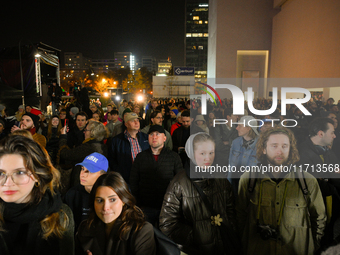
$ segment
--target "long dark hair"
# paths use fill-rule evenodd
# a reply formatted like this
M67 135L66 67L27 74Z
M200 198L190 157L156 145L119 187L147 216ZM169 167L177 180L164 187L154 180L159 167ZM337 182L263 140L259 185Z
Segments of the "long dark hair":
M1 159L4 155L15 154L19 155L23 157L26 169L29 170L38 182L33 188L31 192L31 197L28 203L31 206L38 206L39 203L48 189L52 194L54 194L59 185L60 177L60 173L52 164L49 156L46 150L33 140L21 135L14 135L3 139L0 143L0 157ZM60 211L46 216L45 218L40 221L41 228L43 233L43 238L46 239L51 235L61 238L69 222L68 216L64 212ZM5 231L4 226L4 220L2 216L3 208L2 202L0 204L0 232ZM64 218L63 222L59 221L60 216Z
M120 199L124 204L120 217L123 223L120 228L119 236L122 241L124 236L135 226L135 232L141 229L145 221L144 215L141 209L136 206L136 201L134 197L130 192L127 184L119 173L115 172L110 172L102 175L98 178L91 191L89 201L91 212L88 221L88 227L90 227L92 223L96 222L101 221L98 217L95 212L94 207L95 198L98 187L104 186L113 189Z
M47 133L46 138L48 142L51 139L53 131L52 130L52 122L53 118L58 118L59 122L57 128L57 136L59 137L61 132L60 131L62 127L61 122L61 121L58 115L54 115L50 118L47 129Z

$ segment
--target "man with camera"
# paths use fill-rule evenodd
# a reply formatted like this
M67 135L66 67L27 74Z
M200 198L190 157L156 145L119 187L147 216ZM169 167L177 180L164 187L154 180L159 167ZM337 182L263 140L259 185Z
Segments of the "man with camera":
M302 172L296 163L300 160L294 135L290 130L282 127L275 127L267 130L261 134L257 144L257 158L260 162L257 166L251 167L251 171L244 173L240 181L236 206L238 224L245 254L313 254L319 247L320 240L323 235L326 222L325 208L319 186L316 179L306 172Z

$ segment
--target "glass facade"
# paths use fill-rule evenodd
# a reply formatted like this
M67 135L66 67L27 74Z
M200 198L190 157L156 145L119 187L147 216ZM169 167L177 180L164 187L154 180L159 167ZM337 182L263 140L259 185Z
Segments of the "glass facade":
M185 36L185 62L187 67L195 67L195 75L196 81L206 81L207 65L208 24L208 3L203 1L187 0L186 5L186 21L185 28L186 26Z

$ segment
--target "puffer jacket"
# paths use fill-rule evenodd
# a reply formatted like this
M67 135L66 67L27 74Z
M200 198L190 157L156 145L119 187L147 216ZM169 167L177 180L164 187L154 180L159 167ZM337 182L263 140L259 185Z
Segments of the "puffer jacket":
M218 227L211 224L211 214L205 205L199 193L188 176L189 172L189 166L186 166L186 170L177 174L171 182L165 195L160 215L160 230L180 246L181 250L188 254L228 254L228 250L224 250L223 244L227 241L222 240ZM232 189L230 184L227 179L193 179L197 185L201 187L215 211L220 215L224 222L228 221L233 227L235 232L236 221L234 209ZM194 167L193 162L190 166Z

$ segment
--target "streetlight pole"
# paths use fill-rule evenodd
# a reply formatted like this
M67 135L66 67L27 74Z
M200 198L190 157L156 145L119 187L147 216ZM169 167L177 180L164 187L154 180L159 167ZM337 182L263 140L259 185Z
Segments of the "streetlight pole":
M19 42L19 57L20 67L21 83L22 95L22 105L25 105L24 96L24 92L23 77L22 66L21 51L21 39Z

